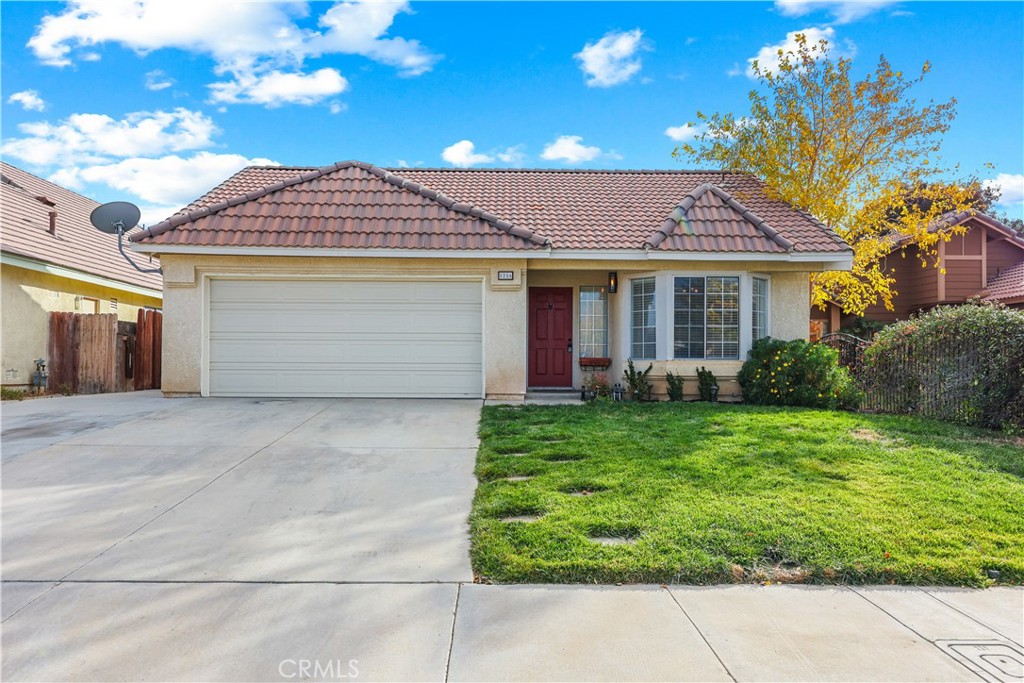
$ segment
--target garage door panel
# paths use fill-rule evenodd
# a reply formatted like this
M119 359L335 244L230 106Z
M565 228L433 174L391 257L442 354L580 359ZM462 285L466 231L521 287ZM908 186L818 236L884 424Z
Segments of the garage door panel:
M265 359L262 367L286 369L307 363L333 367L339 365L356 366L370 362L390 364L404 364L479 363L483 360L479 334L475 339L453 340L449 339L422 340L414 347L404 340L369 340L355 339L341 340L319 339L296 340L280 339L216 339L211 346L211 361L211 370L238 365L249 366L251 356L261 356Z
M212 280L211 285L209 325L209 391L213 396L441 396L480 397L482 392L482 288L480 282L261 280Z

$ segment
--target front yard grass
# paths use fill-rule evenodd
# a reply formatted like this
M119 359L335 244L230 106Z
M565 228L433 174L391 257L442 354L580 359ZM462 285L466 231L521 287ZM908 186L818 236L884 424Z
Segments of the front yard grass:
M717 404L650 404L608 403L579 406L485 407L482 413L477 471L479 482L471 516L473 565L480 580L500 582L661 582L702 583L769 581L988 585L988 571L998 570L1000 583L1024 583L1024 448L1021 441L995 433L916 418Z

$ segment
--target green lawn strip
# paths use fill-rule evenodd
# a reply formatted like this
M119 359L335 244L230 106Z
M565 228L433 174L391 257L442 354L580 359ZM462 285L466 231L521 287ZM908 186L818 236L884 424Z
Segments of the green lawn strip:
M621 404L574 406L488 407L482 413L477 474L480 480L471 517L473 563L479 576L497 582L708 582L770 580L818 582L878 582L986 585L988 569L1000 570L1002 583L1024 583L1024 447L1000 434L914 418L823 411L703 404ZM624 545L600 545L592 537L628 538ZM535 522L508 522L502 518L539 515ZM508 481L509 476L531 476L526 481Z

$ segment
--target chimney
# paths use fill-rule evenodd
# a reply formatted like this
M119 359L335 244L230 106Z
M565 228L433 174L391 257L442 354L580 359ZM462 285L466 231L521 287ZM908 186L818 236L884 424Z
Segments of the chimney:
M52 235L56 235L57 215L57 211L50 211L48 215L49 215L49 225L48 232Z

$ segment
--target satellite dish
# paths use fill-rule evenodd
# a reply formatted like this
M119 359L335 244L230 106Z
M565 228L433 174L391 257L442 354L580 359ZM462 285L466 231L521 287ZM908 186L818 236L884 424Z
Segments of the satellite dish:
M138 225L141 215L140 209L132 203L121 201L116 201L101 205L93 210L90 215L90 221L97 230L110 234L125 233Z
M114 201L97 207L90 213L90 220L93 226L98 230L105 233L117 235L118 243L118 249L125 260L137 270L143 273L163 273L161 268L142 268L133 261L124 250L123 241L124 234L138 225L141 215L140 209L132 203L121 201Z

